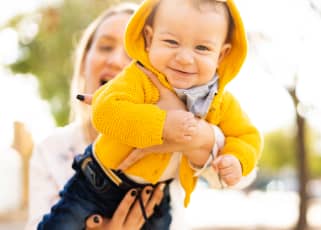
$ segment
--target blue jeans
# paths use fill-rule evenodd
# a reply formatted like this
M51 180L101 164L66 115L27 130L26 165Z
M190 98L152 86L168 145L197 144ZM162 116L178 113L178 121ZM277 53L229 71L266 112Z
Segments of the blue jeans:
M139 192L145 185L139 185L131 181L122 174L120 178L124 179L132 185L131 187L120 187L114 184L104 173L97 162L93 161L91 166L92 171L89 178L87 173L81 168L82 160L92 156L92 149L90 144L87 148L84 154L75 158L74 160L73 167L76 171L74 175L67 183L64 188L59 194L61 198L51 209L50 213L45 215L37 228L39 230L80 230L85 229L85 222L88 217L94 214L99 214L107 218L111 218L116 209L129 189L137 187ZM164 197L161 203L157 208L152 216L148 220L142 228L142 229L163 230L169 229L171 221L170 208L169 186L167 185L164 190Z

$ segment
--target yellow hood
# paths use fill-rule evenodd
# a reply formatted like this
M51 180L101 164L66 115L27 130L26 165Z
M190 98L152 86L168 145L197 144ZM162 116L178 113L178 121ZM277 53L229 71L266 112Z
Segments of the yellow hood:
M233 0L225 0L228 6L234 22L234 30L232 31L231 38L232 49L228 56L225 57L221 63L217 71L220 79L220 89L222 90L228 82L232 80L236 76L240 69L245 59L247 52L247 42L246 35L242 20L238 10ZM162 83L169 88L171 88L165 78L165 76L160 73L152 67L149 61L148 56L145 50L145 44L143 35L142 31L146 21L148 17L152 10L155 6L160 0L144 0L141 4L136 12L131 18L127 27L125 38L125 48L129 56L135 60L139 60L145 66L157 75Z

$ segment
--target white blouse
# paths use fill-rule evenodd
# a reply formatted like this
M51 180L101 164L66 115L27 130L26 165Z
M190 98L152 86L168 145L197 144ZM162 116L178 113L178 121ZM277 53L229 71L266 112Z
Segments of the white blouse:
M34 230L41 219L42 219L43 215L49 212L52 205L56 203L59 198L59 192L67 181L73 174L72 163L75 155L83 152L88 143L86 143L81 125L77 123L73 123L61 128L57 128L54 132L35 147L30 163L29 202L29 216L27 226L26 224L26 229Z

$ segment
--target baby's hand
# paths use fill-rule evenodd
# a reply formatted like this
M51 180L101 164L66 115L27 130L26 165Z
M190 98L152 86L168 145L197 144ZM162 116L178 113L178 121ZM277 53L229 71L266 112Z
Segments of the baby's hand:
M219 156L214 160L212 165L223 181L229 186L235 185L235 184L239 182L242 176L242 167L240 162L234 155L228 154L223 155Z
M164 128L163 133L163 138L166 140L174 142L181 143L186 142L191 140L193 135L195 135L197 126L197 121L193 114L192 113L181 110L171 110L167 112L167 116L165 120Z

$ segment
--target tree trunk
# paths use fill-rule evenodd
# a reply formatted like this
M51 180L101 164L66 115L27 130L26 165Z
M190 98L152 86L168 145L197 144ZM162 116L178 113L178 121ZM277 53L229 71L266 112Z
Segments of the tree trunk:
M20 205L22 209L27 209L28 205L29 187L29 163L32 152L33 146L33 142L32 137L30 133L26 128L24 124L18 121L14 122L14 134L13 147L17 150L21 157L22 161L22 167L21 171L22 181L22 189L21 200Z
M304 230L308 228L307 218L308 202L307 189L308 175L307 156L305 144L305 118L300 115L296 109L296 123L297 127L296 136L295 141L296 139L296 148L297 162L299 182L299 195L300 199L299 208L299 216L297 224L295 228L297 230ZM294 102L295 107L297 108L299 101L296 94L296 88L289 90L289 92Z

